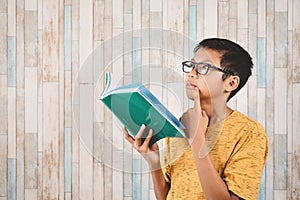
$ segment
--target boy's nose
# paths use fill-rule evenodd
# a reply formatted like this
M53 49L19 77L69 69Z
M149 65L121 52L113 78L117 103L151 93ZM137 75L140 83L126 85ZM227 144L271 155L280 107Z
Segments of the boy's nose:
M194 69L186 75L190 78L195 78L198 74L196 70L196 68L192 68Z

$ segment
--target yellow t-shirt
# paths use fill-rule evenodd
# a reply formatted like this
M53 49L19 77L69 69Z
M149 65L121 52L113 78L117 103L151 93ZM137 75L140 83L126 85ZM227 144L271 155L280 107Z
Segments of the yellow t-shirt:
M268 141L263 127L257 122L237 111L235 111L224 120L208 128L206 135L206 144L209 151L209 155L217 171L226 184L228 189L240 197L246 199L257 199L257 197L262 171L265 164L268 151ZM185 199L194 200L205 199L197 172L192 152L187 140L180 138L167 138L164 150L162 165L163 165L163 172L166 180L170 185L170 189L168 193L167 200L173 200Z

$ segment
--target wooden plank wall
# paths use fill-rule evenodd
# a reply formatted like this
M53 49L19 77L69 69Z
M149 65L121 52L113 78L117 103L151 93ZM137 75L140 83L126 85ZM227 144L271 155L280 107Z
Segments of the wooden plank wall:
M246 48L253 57L255 68L247 86L230 102L231 106L256 119L264 125L269 139L269 155L262 179L259 199L300 199L300 29L300 0L43 0L0 0L0 183L0 200L13 199L126 199L155 199L153 188L146 163L123 139L120 124L98 100L103 88L104 80L103 71L108 70L112 71L119 84L140 81L148 85L158 98L178 116L191 104L184 97L180 62L191 57L191 48L204 37L225 37L236 41Z

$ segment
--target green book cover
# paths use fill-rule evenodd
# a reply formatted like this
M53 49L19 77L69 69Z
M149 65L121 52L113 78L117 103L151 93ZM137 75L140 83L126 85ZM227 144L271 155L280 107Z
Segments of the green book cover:
M168 137L185 137L183 131L184 127L172 113L148 90L145 86L140 83L135 83L115 88L111 88L111 73L106 72L106 85L100 99L112 112L121 122L128 130L133 137L134 137L139 130L142 124L146 124L147 129L143 138L146 138L148 133L147 130L151 129L154 131L153 136L150 142L150 145L163 138Z

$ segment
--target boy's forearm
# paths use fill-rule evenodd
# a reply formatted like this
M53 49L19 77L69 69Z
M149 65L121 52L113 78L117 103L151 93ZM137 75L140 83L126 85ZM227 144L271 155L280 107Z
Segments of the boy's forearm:
M156 200L165 200L169 190L169 185L166 181L163 174L162 170L159 168L160 169L152 170L151 172L153 184L156 198L158 199Z
M194 143L191 145L194 158L199 177L203 191L205 195L206 199L230 199L230 194L228 190L226 185L214 167L214 166L210 158L208 150L206 149L206 145L203 143L204 139L202 138L195 138Z

